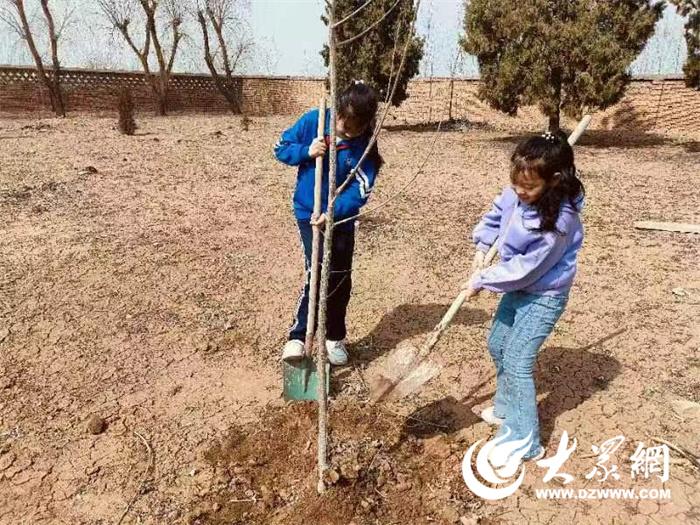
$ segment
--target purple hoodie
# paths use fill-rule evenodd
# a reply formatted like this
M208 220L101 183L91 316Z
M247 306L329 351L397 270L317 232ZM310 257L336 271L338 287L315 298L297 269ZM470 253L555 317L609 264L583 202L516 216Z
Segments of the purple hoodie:
M583 195L576 200L576 209L567 202L562 203L556 226L560 233L552 231L544 232L537 231L540 222L538 213L535 207L520 202L514 190L508 187L494 201L493 207L483 218L474 230L473 237L477 249L486 253L498 236L500 262L495 266L482 270L473 283L477 289L483 288L500 293L519 291L542 295L566 295L571 288L576 271L576 258L583 242L583 228L579 215L583 207Z

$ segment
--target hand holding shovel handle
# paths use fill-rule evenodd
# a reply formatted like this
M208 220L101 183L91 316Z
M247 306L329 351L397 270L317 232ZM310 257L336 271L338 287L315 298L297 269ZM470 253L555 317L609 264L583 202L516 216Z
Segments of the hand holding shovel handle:
M430 352L440 339L445 330L451 323L454 317L465 301L467 297L468 290L463 290L452 303L450 307L436 327L434 328L425 344L421 348L416 357L416 363L420 363ZM484 267L488 267L491 264L497 253L497 245L495 241L486 254L484 261Z

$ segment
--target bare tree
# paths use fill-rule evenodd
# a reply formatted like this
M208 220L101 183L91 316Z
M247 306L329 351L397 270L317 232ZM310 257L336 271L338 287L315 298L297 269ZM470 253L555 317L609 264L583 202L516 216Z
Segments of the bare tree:
M245 36L241 25L240 12L248 3L244 0L196 0L195 15L202 32L203 42L204 59L216 85L234 112L241 113L240 91L236 80L233 76L240 61L252 48L253 42ZM238 30L238 38L232 41L231 30ZM212 44L210 36L210 26L213 31L214 44Z
M59 116L64 117L66 113L64 100L60 82L61 65L58 56L59 41L71 17L71 13L67 14L57 28L48 0L40 0L41 9L46 22L46 26L50 48L51 64L51 70L47 71L30 25L29 18L24 0L2 0L6 5L0 12L0 18L8 25L26 42L35 63L40 81L45 85L48 91L52 110Z
M142 66L146 79L152 90L157 103L157 115L167 115L169 84L176 55L182 38L183 11L179 0L96 0L112 26L121 33L128 45L137 56ZM143 45L138 46L136 42L137 29L132 26L139 11L143 25L142 30ZM161 38L164 33L170 33L170 52L164 50ZM152 71L150 61L152 49L158 68L156 72ZM164 27L161 33L158 26L161 20Z
M370 4L372 0L367 0L364 4L344 18L336 22L336 0L328 0L327 7L329 83L330 91L330 145L329 150L328 199L323 247L322 261L331 261L333 231L334 227L351 219L336 220L334 214L335 200L347 187L373 147L382 129L383 124L392 106L389 101L393 100L405 65L408 50L415 33L416 14L420 11L421 0L417 0L409 28L405 35L405 41L399 64L394 77L387 89L386 102L381 116L377 121L373 134L361 157L344 182L336 188L337 153L336 140L337 94L338 89L337 66L337 28L361 12L362 7ZM317 331L317 368L319 376L318 383L318 451L317 458L318 476L317 491L322 494L325 490L325 474L328 467L327 447L328 443L328 419L326 383L326 368L327 358L325 342L326 338L326 325L329 290L330 264L324 263L321 268Z

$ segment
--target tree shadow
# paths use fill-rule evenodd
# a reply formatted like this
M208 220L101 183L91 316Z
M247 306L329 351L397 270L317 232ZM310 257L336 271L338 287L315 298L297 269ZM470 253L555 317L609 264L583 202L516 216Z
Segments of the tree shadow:
M677 140L664 135L647 131L615 129L609 130L599 129L588 131L582 136L577 145L579 147L587 147L597 149L610 149L614 148L625 149L637 149L673 145L677 143Z
M355 363L359 365L366 365L397 346L404 341L421 334L427 335L438 323L449 308L449 304L434 304L403 304L384 315L371 332L361 339L349 345ZM482 323L490 319L490 315L484 310L475 309L464 307L456 315L451 324L456 324L468 326Z
M577 142L576 147L585 147L599 149L610 149L614 148L625 149L638 149L671 145L681 145L686 148L699 148L700 144L696 141L685 141L655 133L616 129L611 130L597 129L586 131ZM534 131L530 133L517 132L492 139L495 143L508 143L514 146L538 133ZM565 130L567 134L571 134L569 130Z
M546 397L538 403L542 442L546 444L555 428L556 418L578 406L597 392L607 389L608 384L621 372L621 363L613 357L589 351L625 332L626 328L607 335L586 346L578 348L554 347L546 348L539 353L535 378L538 394L546 393ZM495 391L489 390L486 394L476 395L495 378L494 374L469 390L461 400L449 396L420 407L407 416L403 429L404 433L424 439L440 434L449 434L467 428L480 421L473 408L493 397Z
M686 141L681 144L688 154L689 153L700 153L700 141Z
M421 133L437 131L439 125L441 132L462 132L474 130L492 131L494 128L489 124L485 122L475 121L470 121L466 119L453 119L451 120L423 122L410 124L406 123L398 124L385 124L382 128L388 132L400 132L405 131Z

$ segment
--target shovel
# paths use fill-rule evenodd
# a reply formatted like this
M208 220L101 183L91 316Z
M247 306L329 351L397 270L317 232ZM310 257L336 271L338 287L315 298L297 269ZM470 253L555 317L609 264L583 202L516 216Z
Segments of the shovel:
M312 356L313 343L316 320L316 313L318 297L319 260L321 235L320 227L314 224L313 228L308 317L304 353L301 359L291 362L283 361L283 392L285 400L317 400L319 376L315 361ZM320 216L323 167L323 156L316 157L314 195L314 216ZM319 106L319 113L317 134L320 139L324 139L326 106L325 97L322 97ZM329 390L330 364L326 364L326 394Z
M409 345L399 346L390 352L386 360L385 367L377 373L369 375L370 397L373 403L397 400L414 392L438 374L441 366L427 359L430 353L441 337L466 299L467 290L463 290L454 301L439 323L432 331L425 344L419 349ZM572 146L576 143L591 121L591 115L585 115L568 138L568 142ZM490 265L497 252L497 244L495 240L485 257L484 266Z
M370 396L373 403L397 400L414 392L438 374L440 370L440 366L427 358L467 298L467 290L463 290L457 297L436 327L432 331L425 344L419 349L409 345L401 345L390 352L382 371L369 377ZM497 246L495 242L485 256L484 265L489 266L497 252Z

